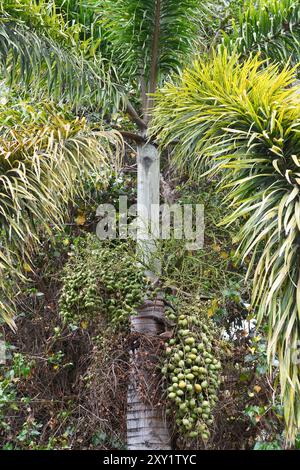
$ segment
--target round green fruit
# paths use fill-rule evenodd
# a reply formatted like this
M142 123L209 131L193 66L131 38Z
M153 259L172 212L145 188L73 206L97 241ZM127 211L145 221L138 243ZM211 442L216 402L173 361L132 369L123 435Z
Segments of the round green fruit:
M186 376L187 379L192 381L195 377L194 374L190 373L189 372Z
M185 339L185 343L188 345L191 345L195 343L195 339L193 337L189 337Z

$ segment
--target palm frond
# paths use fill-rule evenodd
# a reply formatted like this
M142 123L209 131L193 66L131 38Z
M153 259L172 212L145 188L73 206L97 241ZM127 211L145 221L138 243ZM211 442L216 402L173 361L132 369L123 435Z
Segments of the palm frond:
M13 275L16 260L29 258L31 249L39 240L38 234L41 229L49 230L49 224L59 226L64 222L68 203L77 195L83 193L83 181L90 177L106 180L118 160L116 158L122 151L122 142L117 133L105 131L94 131L87 126L84 119L73 118L49 102L34 104L29 102L13 103L9 102L0 106L0 184L1 200L0 207L1 245L0 268L2 281L7 275L7 268ZM8 312L3 311L3 315L8 316Z
M223 44L230 52L237 52L247 57L250 52L260 52L263 58L278 62L284 65L288 61L295 65L299 61L300 49L300 4L298 0L251 0L247 9L241 14L237 23L233 25L233 30L229 33L224 33Z
M43 1L39 2L24 0L0 0L0 56L1 72L11 85L22 84L33 93L40 95L45 91L54 98L66 99L76 105L80 103L93 103L104 112L108 109L123 107L126 101L123 88L118 83L114 67L98 53L87 57L85 46L79 39L80 25L69 26L64 20L62 15L56 13L54 1L49 2Z
M196 0L184 0L179 2L175 0L121 0L117 1L107 0L101 0L96 3L96 10L99 16L99 21L103 26L107 39L111 44L115 52L115 56L119 57L123 67L127 67L128 71L138 78L142 73L147 83L150 78L150 74L153 46L153 38L157 27L159 38L157 64L159 77L167 76L172 70L177 70L186 59L186 55L191 49L197 30L196 18L200 10L200 3Z
M270 367L275 357L279 360L281 395L283 401L288 440L293 441L300 426L300 379L297 359L300 337L300 304L299 300L300 270L300 88L294 85L296 69L282 68L278 65L267 66L257 55L240 64L238 55L229 55L224 51L207 60L200 59L194 63L193 67L185 71L179 84L169 83L157 95L157 105L154 112L152 132L154 132L165 146L175 139L180 140L174 150L175 162L182 168L188 168L192 177L200 177L204 170L217 171L222 170L222 187L228 187L227 205L232 210L222 223L231 224L239 218L243 221L241 229L237 236L239 244L238 253L241 259L252 257L247 276L253 275L253 291L252 302L257 314L258 324L268 323L268 353Z

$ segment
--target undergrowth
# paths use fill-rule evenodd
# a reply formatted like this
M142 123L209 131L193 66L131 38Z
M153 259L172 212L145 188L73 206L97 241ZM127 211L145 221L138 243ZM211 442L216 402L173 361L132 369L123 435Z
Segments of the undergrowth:
M129 366L129 352L137 338L129 333L128 320L149 289L141 268L137 267L133 246L116 241L101 242L87 232L94 231L96 225L95 210L98 202L110 202L110 197L116 200L120 191L135 202L134 179L122 176L104 188L88 187L86 200L70 211L70 221L62 231L45 235L27 273L27 282L19 287L20 291L16 298L18 313L16 320L18 331L17 336L1 325L1 339L7 343L7 363L0 366L0 447L5 449L125 449L126 435L126 400ZM140 390L162 407L168 407L175 448L250 448L267 445L281 446L282 434L280 405L275 401L272 384L261 364L265 364L265 353L259 352L263 346L263 337L257 341L244 331L246 320L252 317L247 307L248 289L242 282L246 267L237 266L233 254L235 248L230 233L216 225L223 215L220 196L215 190L215 181L203 181L202 186L194 187L175 179L171 183L176 192L178 202L205 203L205 238L203 250L188 252L182 240L165 240L157 247L162 269L160 289L164 292L171 332L170 340L159 339L157 344L144 344L141 348L147 373L157 375L157 387ZM164 383L159 378L158 367L164 367ZM221 337L221 330L225 331L226 337ZM236 333L232 336L232 324Z

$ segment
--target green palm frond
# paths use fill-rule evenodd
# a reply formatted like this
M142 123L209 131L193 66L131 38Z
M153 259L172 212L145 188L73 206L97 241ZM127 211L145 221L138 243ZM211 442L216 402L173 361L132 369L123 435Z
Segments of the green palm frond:
M278 65L267 66L256 56L240 64L238 56L227 55L225 50L206 61L199 59L191 68L185 71L179 84L167 84L157 95L157 104L153 119L153 131L165 146L175 139L180 139L174 150L175 161L182 168L189 168L192 177L200 177L205 168L211 171L222 170L222 187L228 187L227 205L232 209L223 223L231 224L238 219L242 220L242 226L236 238L239 243L238 253L241 258L252 257L247 276L253 275L253 293L252 302L257 314L258 324L268 323L268 352L270 366L276 356L279 361L281 393L283 401L288 440L293 440L300 425L300 378L297 357L300 341L300 117L300 88L293 85L296 69L280 69Z
M44 90L54 98L66 99L76 105L80 103L93 103L104 112L108 109L123 107L125 102L124 89L118 84L115 70L108 60L104 59L99 51L91 57L91 47L79 39L81 25L77 24L70 26L64 19L62 14L56 13L55 1L48 2L44 0L42 2L23 0L0 0L0 60L2 76L9 80L11 85L25 85L27 89L40 95Z
M246 58L250 52L260 52L263 58L278 62L284 65L289 59L293 65L299 61L300 51L300 4L298 0L251 0L247 9L241 14L238 22L233 25L233 32L224 34L223 40L223 44L229 51L241 53Z
M181 66L186 59L186 55L191 49L197 29L195 20L200 10L200 3L196 0L183 0L179 2L175 0L99 0L96 7L100 20L107 35L107 39L112 45L115 55L128 70L138 78L142 73L146 82L150 81L151 65L153 57L154 37L157 31L158 37L158 55L156 59L159 77L163 77Z
M0 190L1 194L0 211L1 240L0 262L1 280L5 279L8 269L14 274L14 264L18 258L28 259L32 248L39 240L38 233L41 228L49 230L49 224L59 226L64 221L68 203L77 195L83 193L83 181L91 177L106 180L122 151L122 143L117 133L105 131L94 131L88 127L84 119L73 118L49 102L35 104L28 102L8 102L0 106ZM8 312L3 311L2 315L8 317Z
M234 24L246 7L247 1L241 0L221 0L217 2L210 0L201 3L201 8L199 16L199 27L197 36L197 51L203 51L204 54L221 42L224 32L232 32L232 24Z

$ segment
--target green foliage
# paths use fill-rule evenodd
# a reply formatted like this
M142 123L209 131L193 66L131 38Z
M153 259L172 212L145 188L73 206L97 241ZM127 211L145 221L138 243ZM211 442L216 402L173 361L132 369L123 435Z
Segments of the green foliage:
M24 84L32 93L45 93L57 99L66 99L78 106L84 104L91 105L104 112L114 110L123 109L128 100L127 94L137 94L140 78L145 82L146 91L154 92L156 82L183 65L188 53L193 49L198 30L197 22L201 9L198 0L185 0L180 2L173 0L148 1L126 0L115 2L108 0L89 1L55 0L48 1L26 0L0 0L0 43L1 73L14 85ZM156 53L155 37L157 37L158 55ZM147 87L151 80L153 86Z
M220 0L216 2L208 0L201 5L201 10L199 20L199 29L197 37L197 50L202 50L206 52L210 50L215 46L221 42L224 32L228 32L229 35L232 30L232 24L239 18L241 11L246 8L248 1L240 0Z
M264 450L262 451L269 450L283 450L279 442L278 441L268 442L261 441L257 441L255 445L253 450Z
M103 431L100 431L95 433L92 439L93 447L94 445L97 449L97 446L101 445L105 445L110 449L122 450L126 450L126 447L124 443L118 439L115 438Z
M62 276L63 286L60 298L60 312L65 321L71 324L88 324L99 319L99 314L104 316L112 328L117 328L128 325L129 316L135 313L135 309L142 303L144 296L150 286L143 273L143 268L135 266L137 261L128 248L124 243L102 243L94 236L90 235L79 247L65 268Z
M87 103L94 103L104 111L113 107L118 108L123 106L123 92L116 82L115 70L109 66L106 60L102 58L100 51L94 51L94 45L89 41L81 40L81 31L83 26L78 23L70 24L59 11L54 0L48 1L14 0L0 0L0 55L1 73L11 86L23 86L33 94L40 96L46 94L59 100L66 99L76 105Z
M220 382L219 372L221 365L218 356L219 355L216 343L216 339L219 333L213 323L208 317L204 305L179 302L177 311L169 310L166 317L175 322L175 335L167 344L166 353L167 357L162 370L169 383L168 392L168 400L174 411L174 417L180 432L187 435L191 438L195 438L200 434L203 440L207 440L210 434L209 428L213 423L212 410L217 401L217 392Z
M248 7L241 13L237 23L233 25L232 31L224 34L223 40L223 44L229 51L241 53L243 57L247 57L249 53L260 52L263 59L267 59L278 62L284 67L289 60L293 64L298 63L300 51L300 5L298 0L251 0Z
M271 364L276 353L279 359L281 393L284 404L288 438L293 439L296 430L300 425L300 391L299 368L294 359L299 339L299 318L300 308L299 297L300 285L299 256L300 204L299 197L300 107L299 88L292 85L295 78L295 69L284 68L280 73L277 65L265 66L258 57L251 58L240 65L236 56L229 56L224 52L206 60L197 60L193 67L185 72L179 85L167 84L158 95L153 128L164 145L177 138L181 141L175 148L176 161L182 167L188 165L193 176L200 176L204 166L212 171L222 170L222 186L229 188L227 197L232 213L225 218L224 223L229 225L238 220L244 220L235 240L239 243L237 253L243 259L251 257L247 274L254 272L252 303L256 309L258 322L268 321L268 353Z
M0 434L4 433L9 433L11 429L8 417L13 410L16 414L19 410L20 407L29 402L26 396L20 397L18 393L17 384L20 380L26 381L34 366L34 362L26 359L24 355L16 352L12 354L12 361L9 367L5 367L5 372L1 374L0 379ZM20 445L31 446L33 440L39 433L38 429L40 426L34 421L24 422L23 426L17 437L17 441L19 441ZM1 366L2 371L5 366Z
M161 266L160 280L164 289L167 293L174 289L179 296L186 295L192 298L223 298L223 290L230 288L231 284L243 284L246 271L246 263L242 268L237 269L237 260L234 256L236 247L233 242L233 236L238 227L234 226L229 229L218 225L224 216L224 209L222 203L225 193L218 192L218 180L205 180L204 178L196 182L191 181L176 185L175 190L177 195L176 204L181 205L183 211L185 203L195 207L196 204L204 206L205 216L205 242L202 249L190 251L186 249L186 239L174 239L160 240L157 244L157 253Z
M31 380L35 373L36 361L28 358L25 354L14 352L12 346L7 345L8 352L12 348L12 353L7 355L7 363L0 366L1 373L0 378L0 438L2 450L37 450L59 448L69 448L68 438L72 436L72 429L66 428L62 434L57 436L51 436L45 444L41 444L41 439L44 428L44 424L37 419L34 415L33 409L35 402L39 400L29 392ZM56 415L55 419L59 420L63 426L65 420L68 416L68 412L62 411ZM55 364L49 362L50 366L55 368ZM24 395L24 391L28 390L29 394ZM15 420L15 416L19 416L16 424Z
M199 2L195 0L183 0L179 2L175 0L122 0L116 1L102 0L98 2L99 15L104 24L104 28L107 32L108 38L111 42L117 56L123 61L122 67L128 67L135 80L142 74L147 84L150 79L150 71L153 60L153 38L157 25L159 29L159 55L157 59L158 75L162 78L174 70L182 66L187 54L191 50L196 33L196 19L200 9Z

